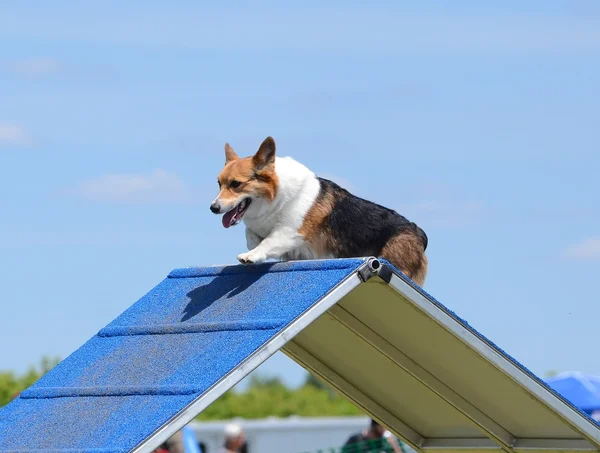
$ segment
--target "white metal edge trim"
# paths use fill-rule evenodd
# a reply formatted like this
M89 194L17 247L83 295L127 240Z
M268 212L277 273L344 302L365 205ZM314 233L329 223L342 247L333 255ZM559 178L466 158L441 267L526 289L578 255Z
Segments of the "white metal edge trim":
M389 359L417 381L434 393L464 416L487 435L495 440L507 450L511 448L515 441L515 437L464 398L427 371L345 309L340 305L332 307L329 313L348 328L353 331L380 353Z
M333 370L296 342L292 341L285 346L281 351L305 368L323 379L352 402L366 412L374 414L397 435L415 450L419 451L426 439L413 429L401 420Z
M296 335L313 322L352 290L362 283L357 271L354 271L321 299L313 305L244 361L187 406L164 425L133 449L131 453L144 453L151 452L181 429L196 416L280 349Z
M563 419L572 427L578 431L598 447L600 447L600 429L587 420L568 405L532 379L532 378L463 326L459 322L430 301L409 284L393 273L388 285L415 305L459 339L471 347L497 368L547 405L558 417Z

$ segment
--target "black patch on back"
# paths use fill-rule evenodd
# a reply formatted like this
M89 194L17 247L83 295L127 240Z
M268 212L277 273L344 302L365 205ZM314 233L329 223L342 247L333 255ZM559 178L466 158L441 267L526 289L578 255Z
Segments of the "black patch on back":
M322 226L328 233L336 239L337 249L333 251L337 257L341 258L363 256L379 256L386 243L393 237L401 233L415 234L421 239L425 251L428 240L424 231L415 224L393 210L353 195L332 181L318 177L321 189L317 198L317 203L328 194L332 194L335 203L332 211L324 220Z

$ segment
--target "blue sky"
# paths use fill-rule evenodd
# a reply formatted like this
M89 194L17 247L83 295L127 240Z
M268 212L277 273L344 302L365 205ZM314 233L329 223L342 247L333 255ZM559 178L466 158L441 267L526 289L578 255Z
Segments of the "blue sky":
M425 288L538 374L551 369L600 373L596 349L600 304L595 290L600 268L600 126L600 7L594 0L485 3L471 1L402 3L398 2L289 2L285 8L278 2L229 2L227 8L201 2L107 1L94 3L4 1L0 7L0 258L3 316L0 346L0 369L23 371L43 355L66 356L178 266L232 263L246 245L242 227L226 230L208 208L217 191L216 176L223 163L223 144L227 141L242 155L251 154L268 134L276 139L280 155L291 155L320 174L335 179L359 195L390 206L421 225L428 232L430 271ZM279 373L293 386L302 380L304 371L279 354L262 368L265 373Z

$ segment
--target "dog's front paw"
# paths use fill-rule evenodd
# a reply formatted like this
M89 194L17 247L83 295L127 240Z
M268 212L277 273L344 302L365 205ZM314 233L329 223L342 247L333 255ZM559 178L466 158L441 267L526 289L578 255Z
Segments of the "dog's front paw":
M265 259L261 254L251 251L249 252L243 253L238 255L237 258L239 262L245 265L250 264L257 264L261 262Z

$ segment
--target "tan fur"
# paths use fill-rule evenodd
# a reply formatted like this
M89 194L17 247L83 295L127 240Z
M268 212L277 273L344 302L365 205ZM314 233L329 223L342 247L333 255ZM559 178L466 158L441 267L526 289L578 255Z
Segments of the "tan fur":
M239 158L238 156L233 149L229 144L230 143L226 143L224 149L225 147L226 163Z
M326 255L331 250L336 249L335 239L322 228L322 224L325 219L333 209L336 202L340 202L340 199L335 199L333 193L324 193L322 197L316 201L307 213L299 230L299 232L311 246L315 250L320 254Z
M273 165L260 166L260 164L254 156L243 158L239 158L227 143L225 147L226 159L226 163L218 177L218 179L221 189L218 197L225 203L233 203L239 198L244 195L251 194L256 194L270 200L274 199L276 195L279 182ZM231 182L235 180L242 184L236 188L230 186Z
M423 249L423 245L418 236L410 234L403 233L391 238L382 249L381 256L391 263L421 287L423 286L427 273L428 261Z

